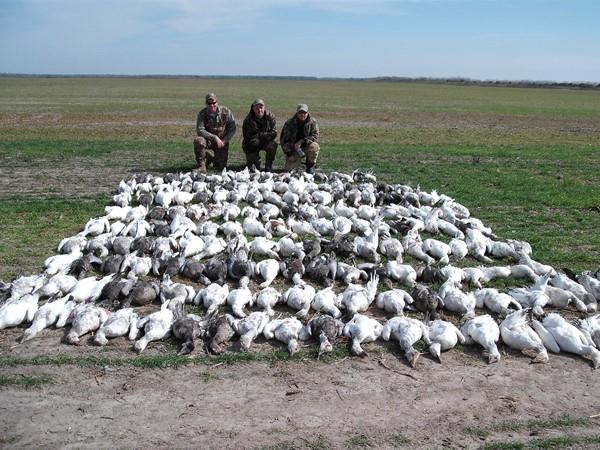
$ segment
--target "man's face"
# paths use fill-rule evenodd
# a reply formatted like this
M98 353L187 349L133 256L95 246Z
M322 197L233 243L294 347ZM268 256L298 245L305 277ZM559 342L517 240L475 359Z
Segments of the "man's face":
M308 115L308 112L304 111L298 111L296 115L297 115L297 117L300 122L304 122L306 119Z
M260 104L258 104L253 106L253 111L255 115L257 118L261 118L263 117L265 112L265 108L264 105Z
M217 111L218 107L218 102L216 101L210 100L205 104L207 105L207 109L209 113L213 113Z

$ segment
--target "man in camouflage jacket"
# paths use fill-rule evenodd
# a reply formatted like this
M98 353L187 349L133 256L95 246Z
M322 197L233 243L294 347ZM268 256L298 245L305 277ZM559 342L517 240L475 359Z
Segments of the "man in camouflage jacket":
M260 169L260 151L264 149L266 158L265 171L272 172L278 144L275 140L277 136L276 124L276 120L273 114L269 111L265 109L265 105L263 99L257 98L252 104L250 110L243 123L243 135L242 148L246 155L246 159L248 168L253 168Z
M217 98L214 93L210 93L205 96L206 107L198 113L196 127L198 136L194 140L194 151L199 172L206 172L206 166L213 162L216 169L221 170L227 167L229 144L236 131L236 125L234 117L232 113L228 108L219 106ZM215 153L210 154L209 150Z
M318 157L320 147L317 142L319 135L319 128L317 122L309 115L307 104L298 104L296 114L291 118L287 120L283 127L280 138L280 143L283 151L286 155L286 160L284 170L290 171L298 167L302 159L306 156L306 171L312 173Z

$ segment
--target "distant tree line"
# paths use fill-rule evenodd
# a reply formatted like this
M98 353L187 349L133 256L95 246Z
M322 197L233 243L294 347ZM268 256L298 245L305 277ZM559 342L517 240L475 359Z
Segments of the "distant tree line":
M600 82L565 82L530 80L481 80L462 77L403 77L393 76L362 78L350 77L323 77L301 76L259 76L239 75L235 76L229 75L176 75L156 74L134 75L104 74L31 74L9 73L0 73L0 77L60 78L145 78L149 79L172 78L217 79L247 79L270 80L320 80L329 81L333 80L346 81L381 82L391 82L408 83L466 85L512 87L549 88L592 89L600 89Z

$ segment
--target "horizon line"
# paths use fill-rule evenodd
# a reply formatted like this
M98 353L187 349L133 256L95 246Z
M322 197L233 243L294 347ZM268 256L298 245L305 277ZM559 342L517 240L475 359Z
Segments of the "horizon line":
M459 76L449 77L432 77L424 76L414 77L389 75L368 77L348 77L285 75L219 75L169 74L152 73L144 74L93 73L21 73L1 72L0 77L63 78L187 78L196 78L215 79L219 78L256 79L272 79L340 81L374 81L409 82L473 84L500 85L518 85L563 86L600 87L600 81L567 81L545 80L515 79L479 79Z

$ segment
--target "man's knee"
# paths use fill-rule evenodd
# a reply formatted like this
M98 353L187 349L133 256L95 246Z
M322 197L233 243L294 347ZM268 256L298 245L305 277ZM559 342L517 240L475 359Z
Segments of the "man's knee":
M214 165L217 170L221 170L225 168L226 168L228 160L228 155L229 145L225 143L225 146L220 149L214 151Z
M246 155L247 166L249 167L253 165L257 168L259 167L260 161L260 156L258 152L247 152Z
M276 153L278 145L277 142L273 141L269 141L265 147L265 151L267 155L267 156L274 157Z
M316 142L312 142L306 146L305 151L307 159L307 161L314 163L317 159L319 154L320 148L319 144Z
M196 160L199 162L205 158L206 154L206 152L207 142L205 138L199 136L195 138L193 142L194 146L194 151Z

